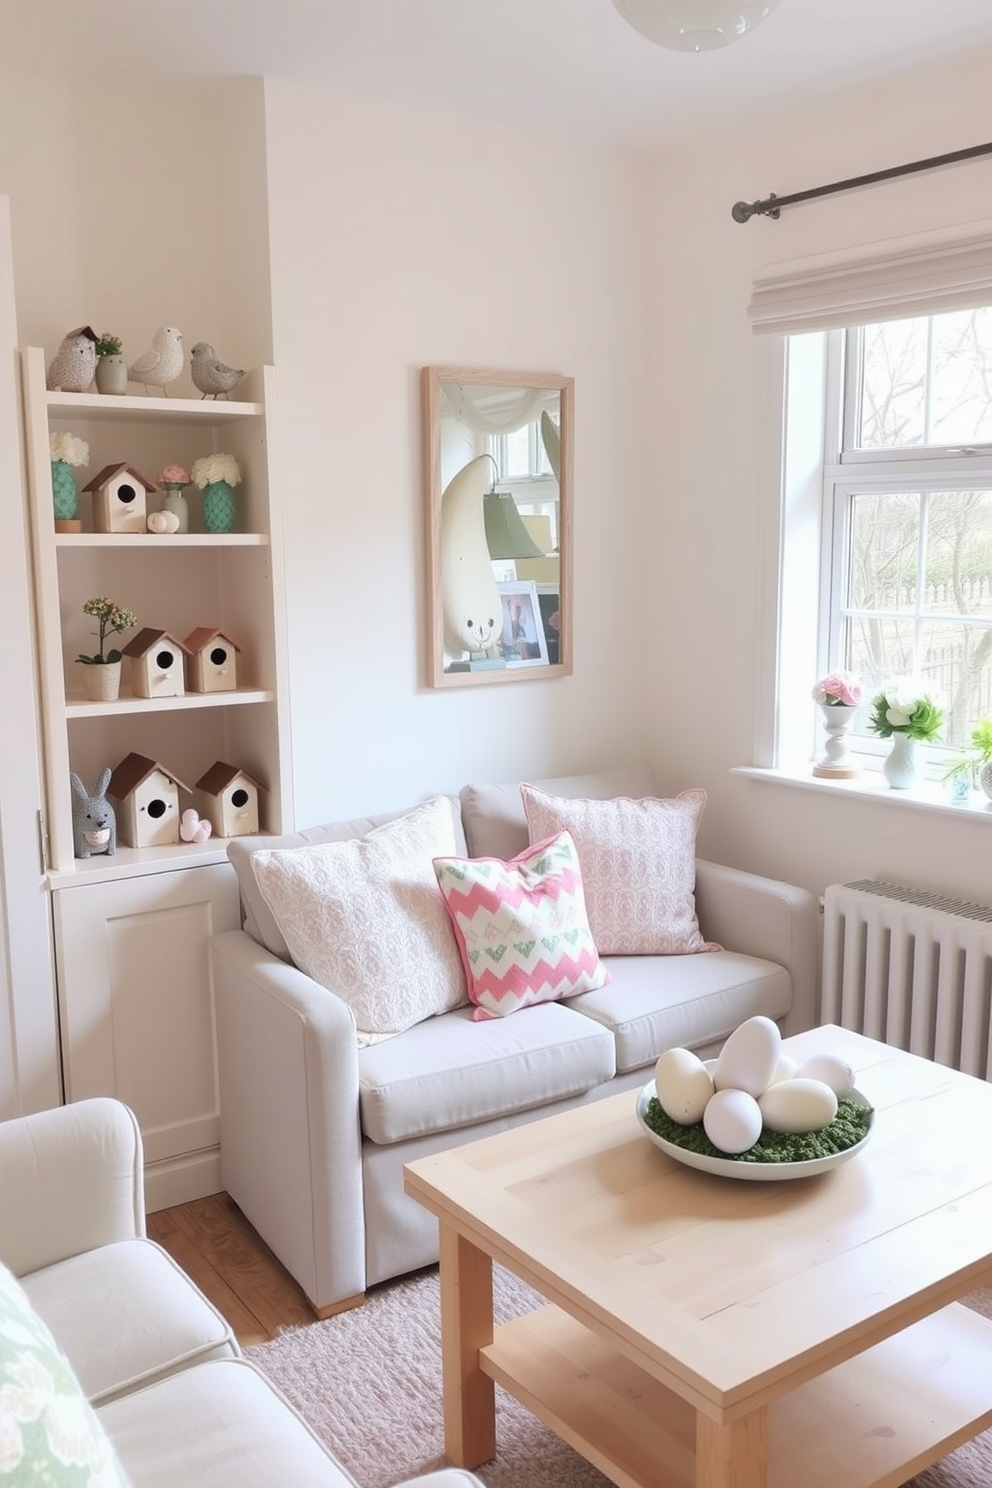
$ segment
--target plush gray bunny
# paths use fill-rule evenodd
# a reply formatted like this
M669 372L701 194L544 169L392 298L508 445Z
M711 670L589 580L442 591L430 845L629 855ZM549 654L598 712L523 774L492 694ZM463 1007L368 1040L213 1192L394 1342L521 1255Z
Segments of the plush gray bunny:
M106 768L101 771L93 795L89 794L78 774L71 773L70 780L74 797L72 804L72 818L75 857L83 859L99 854L114 855L116 848L116 820L114 811L105 794L111 778L111 770Z

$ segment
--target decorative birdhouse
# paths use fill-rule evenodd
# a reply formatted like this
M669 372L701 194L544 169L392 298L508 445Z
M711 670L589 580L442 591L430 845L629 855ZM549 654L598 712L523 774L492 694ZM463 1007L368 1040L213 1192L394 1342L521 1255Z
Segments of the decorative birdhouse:
M240 649L221 629L200 627L188 634L184 643L189 659L187 683L190 691L200 693L209 693L233 690L237 685L237 654Z
M132 751L113 771L107 793L115 809L118 842L134 848L165 846L178 843L180 839L179 789L190 789L179 778L155 761Z
M103 533L145 533L147 494L157 490L156 486L145 478L129 464L119 463L105 466L83 489L93 494L93 514L94 530Z
M259 828L259 793L262 788L247 772L218 760L196 783L195 800L201 816L210 821L215 835L221 837L232 837L257 834Z
M132 692L135 697L152 698L185 696L184 664L185 646L164 630L145 627L123 649L123 654L130 658Z

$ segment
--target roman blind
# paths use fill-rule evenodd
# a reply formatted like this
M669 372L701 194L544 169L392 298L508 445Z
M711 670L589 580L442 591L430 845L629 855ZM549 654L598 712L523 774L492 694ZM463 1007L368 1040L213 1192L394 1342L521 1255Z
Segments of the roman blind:
M767 266L755 271L748 313L754 333L790 334L934 313L992 303L992 219L951 228Z

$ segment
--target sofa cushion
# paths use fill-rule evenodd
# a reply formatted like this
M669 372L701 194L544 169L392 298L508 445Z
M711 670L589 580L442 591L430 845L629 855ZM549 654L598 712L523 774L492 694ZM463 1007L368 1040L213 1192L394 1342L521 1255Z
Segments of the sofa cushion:
M553 796L526 783L520 788L530 835L537 841L563 829L572 832L582 869L590 927L602 955L684 954L713 949L703 938L699 929L694 899L696 833L707 795L703 789L687 790L672 799L618 797L610 800L572 799Z
M468 784L460 792L462 819L469 852L472 857L491 856L507 860L524 850L531 841L518 782L504 784ZM654 794L654 779L650 768L636 765L609 771L534 781L534 785L551 795L570 798L604 799L620 795L635 798Z
M42 1318L34 1310L24 1290L7 1269L0 1264L0 1477L15 1484L37 1484L60 1488L127 1488L127 1479L107 1435L66 1358Z
M270 1488L271 1484L291 1488L354 1488L353 1480L331 1457L298 1414L249 1362L242 1359L205 1362L101 1406L98 1414L137 1488Z
M465 1003L466 987L462 963L432 865L434 857L454 854L454 835L449 802L439 797L372 831L364 839L320 844L285 851L259 850L250 858L258 885L285 938L297 966L314 980L343 999L352 1008L359 1046L390 1037L417 1022Z
M272 953L287 961L292 959L288 946L260 890L251 865L252 855L261 849L279 851L331 842L338 842L364 838L373 830L407 815L410 808L399 811L321 825L281 836L248 836L232 839L227 844L227 854L237 874L243 910L245 931ZM468 849L461 821L460 803L456 796L447 797L452 816L456 853L467 853Z
M614 1039L607 1030L561 1003L545 1003L526 1008L514 1017L475 1022L467 1007L414 1026L390 1041L359 1052L359 1102L363 1134L373 1143L390 1144L412 1137L473 1125L582 1093L612 1078L615 1071Z
M569 833L563 832L506 862L499 859L435 858L434 868L461 954L475 1021L508 1015L534 1003L554 1000L603 986L608 979L590 932L577 853Z
M760 1013L778 1020L792 1007L792 985L788 971L774 962L720 949L707 956L604 957L612 980L608 987L569 999L567 1006L609 1029L615 1043L617 1071L621 1073L653 1065L660 1053L671 1047L694 1048L722 1040L744 1021Z
M211 1356L236 1356L240 1353L229 1325L160 1246L144 1238L111 1243L46 1267L22 1278L22 1285L33 1306L57 1338L89 1399L97 1404L176 1369Z

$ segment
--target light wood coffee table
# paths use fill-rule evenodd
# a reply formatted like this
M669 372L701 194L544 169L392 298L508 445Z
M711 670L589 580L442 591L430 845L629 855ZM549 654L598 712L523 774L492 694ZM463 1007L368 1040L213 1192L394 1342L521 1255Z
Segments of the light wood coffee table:
M642 1134L632 1091L407 1165L406 1190L439 1218L445 1443L451 1461L472 1468L495 1456L495 1381L623 1488L893 1488L992 1423L992 1323L954 1300L992 1279L992 1086L832 1026L787 1041L791 1053L839 1052L856 1070L858 1087L877 1109L871 1140L853 1159L819 1176L790 1182L743 1182L698 1172L671 1159ZM492 1302L492 1261L505 1265L551 1304L494 1329Z

